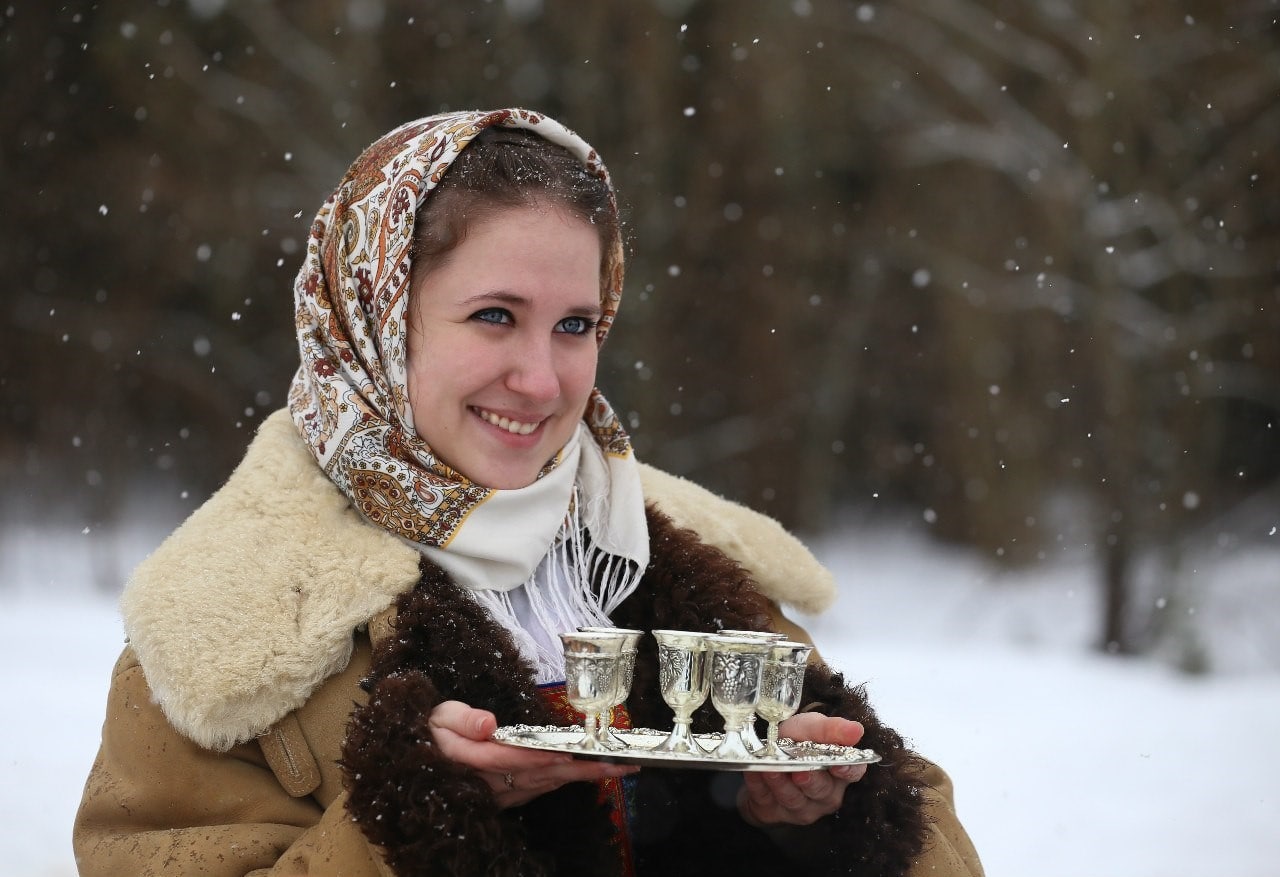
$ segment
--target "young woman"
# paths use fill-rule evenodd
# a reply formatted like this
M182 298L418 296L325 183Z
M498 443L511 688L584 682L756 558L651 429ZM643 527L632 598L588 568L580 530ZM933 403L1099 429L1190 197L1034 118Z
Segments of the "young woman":
M520 109L438 115L397 127L364 152L317 215L294 291L301 363L285 410L267 418L230 480L135 571L121 602L129 644L115 668L100 753L88 780L73 836L82 875L736 874L827 873L976 877L982 868L954 814L946 775L913 753L832 670L817 660L807 669L804 708L783 726L791 738L867 746L884 756L881 764L797 773L738 773L621 766L505 746L489 740L498 724L570 724L558 633L588 624L653 629L777 629L806 638L778 609L783 602L813 612L831 599L831 577L775 522L635 461L627 436L595 383L597 356L621 301L623 262L616 201L605 168L588 143L546 116ZM671 715L658 693L655 648L645 637L622 724L665 728ZM704 705L695 729L716 730L715 713Z

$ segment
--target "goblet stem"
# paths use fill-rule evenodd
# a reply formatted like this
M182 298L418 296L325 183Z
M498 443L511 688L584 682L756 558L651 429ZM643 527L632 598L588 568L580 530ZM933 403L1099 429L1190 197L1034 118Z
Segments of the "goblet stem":
M595 712L588 711L584 713L584 720L583 724L584 732L584 736L579 744L579 748L586 751L597 751L603 748L598 739L598 718Z
M755 754L761 754L764 748L764 743L760 741L755 729L756 713L751 713L743 723L741 734L744 744L748 750Z
M740 727L726 727L723 738L714 750L713 755L718 758L731 759L751 759L755 757L748 748L742 736Z
M603 711L596 716L596 740L600 748L612 751L620 751L627 748L627 744L615 735L607 718L607 711Z
M760 757L780 760L791 759L790 755L778 745L779 723L770 719L767 726L766 740L763 745L763 749L758 754Z
M690 711L677 711L674 717L674 723L671 733L653 750L660 752L703 755L704 751L700 744L693 738L691 730L692 715Z

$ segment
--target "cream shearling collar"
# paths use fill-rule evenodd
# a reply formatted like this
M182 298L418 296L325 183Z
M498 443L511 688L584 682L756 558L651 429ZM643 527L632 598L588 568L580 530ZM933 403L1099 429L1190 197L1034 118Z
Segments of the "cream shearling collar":
M229 481L138 566L120 599L125 630L154 696L175 728L205 748L224 750L255 737L302 704L323 681L345 667L351 655L353 633L419 581L419 553L411 546L364 520L324 475L298 435L286 410L268 416ZM690 528L748 568L767 596L811 614L825 609L835 597L833 579L806 548L771 519L720 498L693 483L641 465L644 496L681 526Z

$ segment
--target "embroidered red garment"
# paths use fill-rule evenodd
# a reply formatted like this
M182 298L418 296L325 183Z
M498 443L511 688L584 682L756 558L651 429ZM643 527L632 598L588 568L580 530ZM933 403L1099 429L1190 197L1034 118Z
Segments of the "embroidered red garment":
M628 778L609 778L596 782L599 790L597 801L608 806L625 877L635 877L629 822L633 814L628 787ZM539 692L543 700L551 709L558 724L583 724L585 715L572 706L568 699L565 684L561 682L540 686ZM621 730L630 730L632 726L628 710L623 704L611 710L607 717L609 726Z

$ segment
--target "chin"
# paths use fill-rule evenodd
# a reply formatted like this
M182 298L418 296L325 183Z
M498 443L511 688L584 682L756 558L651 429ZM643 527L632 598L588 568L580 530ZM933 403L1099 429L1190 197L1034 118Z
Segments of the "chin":
M504 490L514 490L529 486L536 480L541 467L529 471L514 472L509 470L503 471L482 473L482 477L473 479L476 483L489 489Z
M527 487L535 482L546 463L555 457L572 435L551 440L544 435L535 447L515 448L501 441L492 442L492 433L482 433L467 455L472 457L475 465L469 466L464 462L458 469L476 485L495 490L513 490Z

